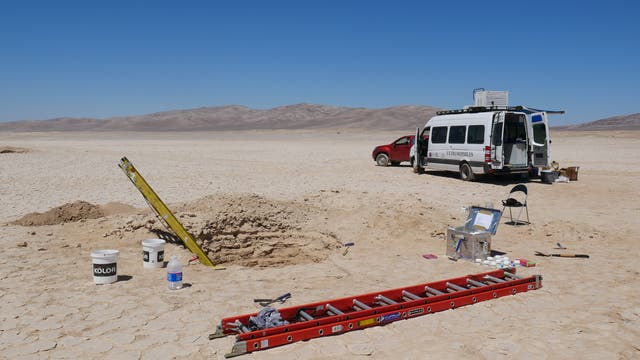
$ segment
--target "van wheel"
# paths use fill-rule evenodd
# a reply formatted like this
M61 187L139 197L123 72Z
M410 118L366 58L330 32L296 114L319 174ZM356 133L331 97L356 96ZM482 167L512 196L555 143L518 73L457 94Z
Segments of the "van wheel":
M460 165L460 178L464 181L473 181L475 178L475 176L470 165L468 163L464 163Z
M389 164L389 159L388 155L384 154L385 153L381 153L376 156L376 162L378 166L388 166Z

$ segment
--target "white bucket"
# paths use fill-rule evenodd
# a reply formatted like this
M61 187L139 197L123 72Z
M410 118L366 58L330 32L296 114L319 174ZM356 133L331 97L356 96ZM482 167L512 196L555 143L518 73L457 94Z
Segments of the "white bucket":
M95 284L107 284L115 282L117 279L117 259L119 254L119 250L97 250L90 253L93 261L93 278Z
M143 251L143 268L162 268L164 265L164 250L165 240L159 239L148 239L142 241Z

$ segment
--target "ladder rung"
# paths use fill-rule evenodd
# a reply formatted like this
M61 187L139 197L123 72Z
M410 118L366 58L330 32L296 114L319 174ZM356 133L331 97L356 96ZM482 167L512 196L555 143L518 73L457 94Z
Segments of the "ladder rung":
M326 304L325 306L328 311L329 311L335 315L340 315L344 314L344 313L330 304Z
M521 277L507 271L504 272L505 277L508 277L512 279L520 279Z
M427 295L443 295L444 293L440 291L435 289L428 286L425 286L425 291Z
M374 298L379 301L388 304L386 305L390 305L397 304L397 302L386 297L382 295L378 295Z
M467 290L466 288L456 285L457 284L447 282L446 285L448 287L455 290L456 291L462 291Z
M303 318L308 321L314 320L314 318L303 310L300 310L299 313L299 315Z
M505 282L505 280L494 277L490 275L486 275L485 274L484 279L492 281L497 283L501 283Z
M403 296L411 300L417 300L421 299L420 297L412 293L405 290L403 290L402 293Z
M355 307L357 307L361 309L362 310L367 310L372 308L366 304L362 302L357 299L353 299L354 308Z
M478 287L480 287L487 286L487 285L481 282L471 279L467 279L467 282L472 285Z

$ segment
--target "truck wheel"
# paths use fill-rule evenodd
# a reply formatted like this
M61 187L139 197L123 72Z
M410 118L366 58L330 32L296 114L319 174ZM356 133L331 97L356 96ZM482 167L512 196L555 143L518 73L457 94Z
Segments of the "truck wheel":
M378 166L388 166L389 164L389 159L388 155L384 154L385 153L381 153L376 156L376 162Z
M475 176L470 165L468 163L464 163L460 165L460 178L464 181L473 181L475 178Z

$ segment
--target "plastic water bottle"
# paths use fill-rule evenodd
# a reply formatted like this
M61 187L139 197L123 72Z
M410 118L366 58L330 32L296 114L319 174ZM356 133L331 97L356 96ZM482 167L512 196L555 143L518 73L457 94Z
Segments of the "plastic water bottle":
M172 290L182 289L183 266L178 259L177 255L172 255L171 259L167 265L167 273L168 289Z

